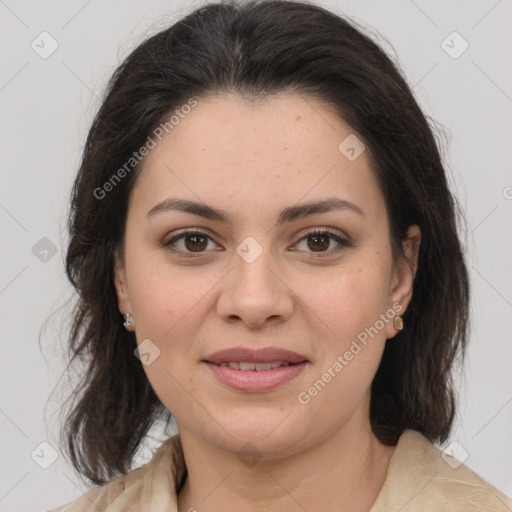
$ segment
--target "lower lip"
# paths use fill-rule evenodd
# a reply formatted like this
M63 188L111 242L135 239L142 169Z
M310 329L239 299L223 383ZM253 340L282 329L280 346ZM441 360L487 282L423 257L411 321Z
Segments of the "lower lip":
M308 362L306 361L299 363L269 370L259 371L249 371L235 370L229 367L223 367L207 362L206 363L218 380L231 387L238 390L248 392L258 392L271 390L276 388L285 383L290 381L302 372Z

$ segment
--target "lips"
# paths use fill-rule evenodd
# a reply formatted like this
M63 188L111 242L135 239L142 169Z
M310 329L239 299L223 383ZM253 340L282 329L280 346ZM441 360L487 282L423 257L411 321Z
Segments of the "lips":
M234 364L230 366L230 363L238 363L239 369L246 370L253 370L258 371L257 367L252 368L243 363L265 363L270 364L274 363L275 368L278 362L280 367L309 361L306 357L295 352L274 347L258 349L251 349L239 347L221 350L206 357L204 361L218 365L226 366L226 362L232 369L237 369ZM266 369L262 365L258 365L260 370Z
M252 393L267 392L274 390L298 377L309 366L309 360L304 356L295 352L273 347L258 349L251 349L239 347L219 351L208 356L202 361L213 375L221 384L237 391Z

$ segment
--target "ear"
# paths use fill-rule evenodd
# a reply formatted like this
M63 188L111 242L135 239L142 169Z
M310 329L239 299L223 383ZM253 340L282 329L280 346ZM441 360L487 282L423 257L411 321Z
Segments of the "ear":
M412 298L413 292L413 283L417 270L419 250L421 242L421 228L417 225L411 225L408 230L407 236L402 245L404 257L402 256L398 257L394 265L390 293L390 306L394 305L392 309L400 316L404 314ZM393 322L388 322L386 329L386 338L392 338L399 332L395 327ZM397 305L401 305L399 311Z
M129 298L126 274L125 265L117 249L114 254L114 267L113 278L117 296L119 310L122 315L128 312L133 312Z

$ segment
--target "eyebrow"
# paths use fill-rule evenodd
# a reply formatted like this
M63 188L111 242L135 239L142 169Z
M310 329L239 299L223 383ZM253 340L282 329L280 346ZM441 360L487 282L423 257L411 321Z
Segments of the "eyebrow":
M354 212L362 216L366 215L361 208L355 204L349 201L336 198L329 198L325 200L310 202L285 208L279 212L277 223L279 225L297 220L311 215L324 213L335 210L345 210ZM200 216L208 219L222 222L229 225L233 225L233 220L229 213L224 210L215 208L201 202L173 198L169 198L162 201L150 209L146 216L148 220L155 215L165 212L172 211L180 211Z

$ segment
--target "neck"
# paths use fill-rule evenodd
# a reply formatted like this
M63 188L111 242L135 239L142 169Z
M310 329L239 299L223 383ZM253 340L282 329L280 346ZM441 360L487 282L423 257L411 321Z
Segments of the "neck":
M295 511L333 511L368 512L374 504L383 485L394 448L381 444L372 432L369 424L365 427L354 422L353 426L348 424L332 435L302 451L284 459L261 461L249 467L242 464L236 455L214 446L186 431L180 433L188 470L188 477L178 497L178 511L183 512L206 509L211 512L244 510L248 512L264 510L271 512L284 510Z

